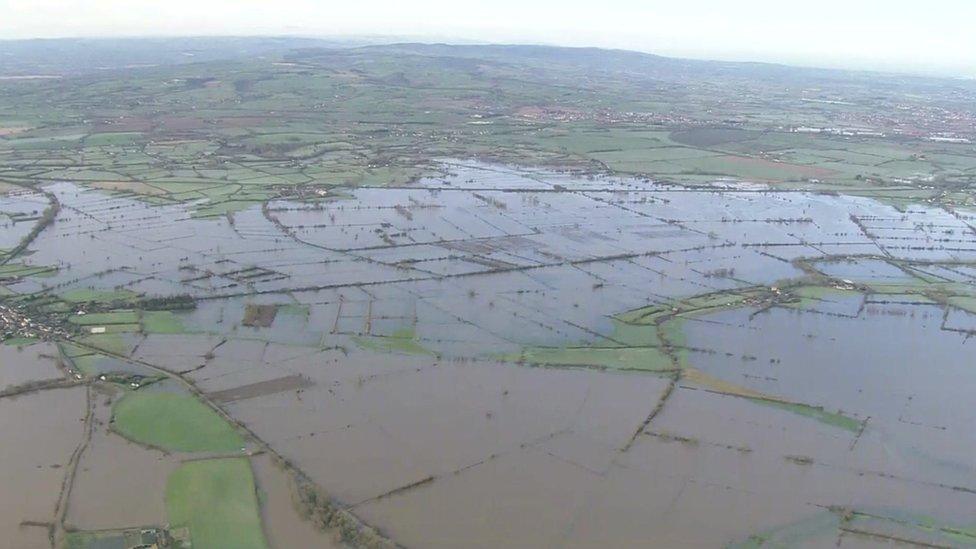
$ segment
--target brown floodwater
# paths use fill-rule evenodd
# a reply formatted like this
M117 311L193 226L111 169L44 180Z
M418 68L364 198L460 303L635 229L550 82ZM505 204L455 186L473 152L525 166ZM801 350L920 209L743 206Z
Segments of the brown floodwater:
M62 373L57 366L58 347L50 343L37 343L32 345L20 346L0 344L0 389L15 385L20 385L32 381L55 379L62 377Z
M274 463L270 455L264 454L253 458L251 462L257 488L261 496L261 512L266 536L273 549L307 548L338 549L345 547L338 539L338 532L324 532L319 530L299 513L295 502L297 496L293 482L286 471Z
M86 410L86 388L52 390L0 400L0 488L0 538L7 548L50 548L46 529L24 525L24 523L51 523L54 519L64 477L68 470L70 456L83 439Z
M152 526L166 525L165 492L167 476L180 464L176 457L133 443L110 431L111 407L108 394L96 394L95 422L91 440L80 462L69 501L66 524L82 530L97 530Z
M583 500L587 492L601 483L621 447L625 446L663 393L668 381L654 376L518 367L501 363L443 363L422 357L396 356L356 351L334 366L312 359L302 365L293 359L288 365L317 382L301 391L270 394L229 403L228 409L340 501L354 506L352 510L408 546L457 546L462 539L472 546L496 546L523 538L527 545L555 540L572 525L574 508L558 505L565 498ZM377 375L365 380L355 377L357 363ZM471 502L484 502L485 514Z
M617 345L614 314L706 293L772 285L804 275L799 257L826 275L863 284L916 285L935 280L965 294L976 282L976 239L963 219L973 213L918 205L905 211L865 198L733 188L720 193L614 178L587 178L457 162L444 178L422 180L408 188L351 190L347 198L312 205L281 200L216 219L193 219L186 205L157 206L68 184L50 185L64 207L23 258L29 265L61 265L56 274L10 283L11 291L123 288L152 296L187 294L201 298L194 310L175 313L187 334L127 334L122 341L135 358L183 375L341 503L405 547L723 547L761 538L778 547L888 547L900 542L950 547L975 543L976 463L972 314L909 295L833 294L789 308L728 310L684 320L684 355L690 367L674 385L667 375L586 368L541 368L506 362L526 348ZM47 464L64 462L82 432L71 423L84 411L67 398L51 402L51 392L0 402L0 420L24 448L7 448L1 473L10 477L16 496L4 493L4 529L28 547L41 528L17 529L18 521L51 515L61 473ZM144 525L166 520L162 494L171 461L106 432L99 423L82 461L68 510L69 523L86 528ZM287 478L264 456L251 460L266 503L262 510L269 539L279 547L328 546L332 539L313 530L294 510ZM58 376L43 347L0 348L0 385ZM276 306L267 327L244 325L249 305ZM57 442L33 440L60 432Z

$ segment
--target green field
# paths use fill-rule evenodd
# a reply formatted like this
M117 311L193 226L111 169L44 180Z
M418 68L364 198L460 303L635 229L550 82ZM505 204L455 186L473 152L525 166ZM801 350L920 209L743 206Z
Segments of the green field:
M128 394L117 402L113 410L114 429L131 440L170 451L191 452L238 452L245 444L243 437L228 423L210 408L192 396L178 393L136 391Z
M159 333L168 334L183 333L184 329L181 321L172 311L144 311L141 316L141 325L144 332L151 333Z
M194 461L185 463L172 473L167 481L166 496L166 509L171 525L176 528L188 526L193 549L262 549L267 547L262 527L254 479L248 460L244 458L231 458Z
M390 335L386 336L358 336L353 339L361 348L379 352L393 352L405 354L424 355L431 355L435 353L426 348L417 340L415 332L412 328L406 328L397 331Z
M0 137L0 180L29 186L67 180L161 204L195 200L194 216L225 216L278 196L293 196L308 188L401 184L438 169L432 159L486 156L507 162L643 174L669 181L699 184L725 178L768 182L788 188L815 185L825 189L857 185L886 190L894 185L963 187L962 195L937 197L950 203L973 202L972 178L976 169L972 145L883 136L883 126L870 136L791 132L788 128L805 125L822 128L877 124L875 91L856 80L841 85L831 79L830 90L851 100L842 106L780 97L780 88L740 67L741 74L714 76L707 65L696 67L703 77L689 82L678 73L652 77L630 67L620 71L611 53L596 68L589 59L570 60L514 55L479 47L452 49L416 46L283 54L291 64L270 59L146 68L132 72L125 81L95 76L61 88L28 81L0 82L0 112L16 113L17 132ZM899 101L913 107L884 114L919 123L910 113L953 99L915 93L913 81L886 80ZM472 59L478 59L478 72L465 68ZM74 294L78 301L105 297ZM795 68L798 78L817 78ZM594 69L607 72L600 78L590 78ZM73 115L81 109L92 114L83 118Z
M527 349L522 353L509 358L531 364L541 364L555 366L574 367L572 366L645 371L651 372L673 370L674 365L669 355L658 348L652 347L587 347L553 348L538 347Z
M139 321L139 316L137 312L133 311L111 311L113 312L95 313L84 315L77 315L69 318L69 322L82 326L100 326L118 324L137 324Z
M79 288L65 292L60 296L66 301L76 303L87 303L91 302L98 303L110 303L118 301L125 301L135 297L135 293L124 290L95 290L84 288Z
M127 355L131 347L122 334L118 333L105 333L101 334L90 335L83 338L79 341L91 346L107 352L119 355Z

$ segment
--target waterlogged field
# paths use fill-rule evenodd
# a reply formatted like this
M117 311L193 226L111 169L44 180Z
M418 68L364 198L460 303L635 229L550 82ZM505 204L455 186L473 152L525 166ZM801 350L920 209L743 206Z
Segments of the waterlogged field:
M24 275L3 279L9 306L63 334L59 345L15 338L0 346L0 406L13 407L2 427L23 444L3 445L2 473L23 489L3 492L0 536L22 546L127 547L135 539L177 547L817 547L976 546L976 410L973 335L976 329L976 211L731 183L708 189L619 177L596 177L445 159L435 175L390 188L352 188L341 196L246 205L230 215L199 217L191 204L168 204L66 182L47 184L33 194L0 197L0 212L30 201L58 201L57 214L16 259ZM42 421L52 440L25 437Z

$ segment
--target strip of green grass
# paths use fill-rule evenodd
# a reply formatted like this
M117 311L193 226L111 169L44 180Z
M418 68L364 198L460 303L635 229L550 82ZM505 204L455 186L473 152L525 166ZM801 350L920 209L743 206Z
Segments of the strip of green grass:
M113 415L115 429L128 438L138 442L171 451L194 452L225 452L238 451L246 442L232 426L213 410L189 394L136 391L128 394L115 405Z
M857 433L861 430L863 423L840 412L829 412L822 407L798 403L781 402L765 399L759 399L748 397L744 397L758 403L776 408L786 410L799 415L813 419L822 423L828 425L852 432Z
M379 352L388 352L419 355L433 355L434 353L422 345L417 341L415 333L413 329L408 328L399 330L388 336L371 336L355 337L354 340L361 348Z
M666 353L655 347L582 347L556 348L536 347L526 349L520 354L506 358L532 364L540 364L553 366L582 367L646 371L651 372L673 370L674 364Z
M12 263L0 266L0 277L18 277L41 276L47 274L53 274L57 269L45 266L30 266L17 263Z
M40 340L36 338L18 337L8 339L3 342L4 345L15 346L28 346L40 342Z
M267 545L262 528L253 474L246 458L231 458L194 461L183 464L171 474L167 482L166 503L168 517L174 527L188 527L193 549L265 549Z

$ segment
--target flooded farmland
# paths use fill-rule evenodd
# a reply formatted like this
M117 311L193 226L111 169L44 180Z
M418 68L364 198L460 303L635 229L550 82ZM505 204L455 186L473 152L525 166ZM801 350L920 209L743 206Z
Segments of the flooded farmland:
M5 491L2 538L24 540L18 547L47 547L50 537L83 548L145 532L194 547L208 546L196 501L209 501L186 486L236 486L233 521L261 547L758 547L976 546L976 369L976 211L916 204L904 209L870 198L778 190L752 184L700 188L452 160L439 165L443 173L398 186L356 188L343 195L306 201L275 200L214 218L194 216L194 204L162 204L64 182L44 186L45 195L0 197L0 212L21 212L48 195L61 209L18 260L24 272L2 282L19 301L14 312L71 333L60 345L19 338L0 346L1 417L9 437L22 438L20 416L43 422L52 437L6 448L0 471L18 490Z

